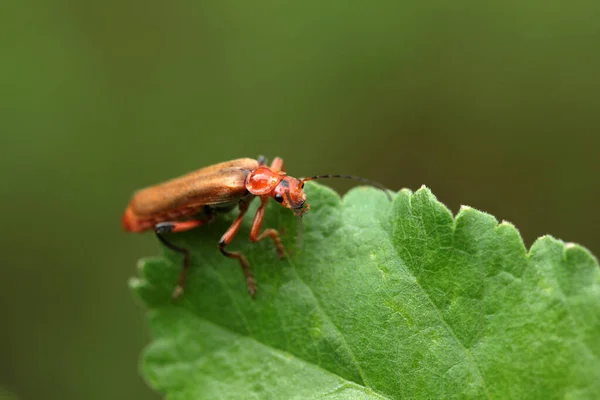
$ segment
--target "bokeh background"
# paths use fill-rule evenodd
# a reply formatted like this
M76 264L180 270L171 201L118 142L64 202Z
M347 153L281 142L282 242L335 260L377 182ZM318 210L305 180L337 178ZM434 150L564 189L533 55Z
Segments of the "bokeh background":
M464 203L516 224L529 247L536 237L548 233L565 240L578 242L600 255L598 206L600 166L600 1L507 0L495 3L474 1L344 1L262 2L229 1L139 2L108 0L102 2L9 0L0 5L0 171L2 227L0 231L0 392L13 393L20 399L157 399L138 374L138 355L148 340L143 313L126 286L138 258L158 253L154 236L121 233L120 216L133 190L218 161L261 154L284 157L290 174L350 173L378 179L393 189L428 187L455 212ZM342 192L351 186L346 182L326 182Z

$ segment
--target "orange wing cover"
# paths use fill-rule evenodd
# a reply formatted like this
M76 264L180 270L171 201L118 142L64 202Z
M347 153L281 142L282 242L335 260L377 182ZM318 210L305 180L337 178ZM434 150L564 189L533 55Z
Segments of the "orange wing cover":
M139 232L153 228L156 223L180 218L196 214L204 205L213 205L235 203L246 194L245 179L249 172L259 167L258 161L250 158L242 158L206 167L166 182L137 191L134 195L123 215L122 222L125 231Z

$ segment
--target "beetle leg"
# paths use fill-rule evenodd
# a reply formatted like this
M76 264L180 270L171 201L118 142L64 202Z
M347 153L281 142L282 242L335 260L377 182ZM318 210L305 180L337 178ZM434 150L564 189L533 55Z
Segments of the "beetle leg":
M229 228L221 238L218 245L222 254L228 257L238 259L242 267L247 283L249 293L253 297L255 296L256 288L256 282L251 272L249 263L241 252L231 252L224 249L233 239L240 229L244 216L248 209L249 202L242 202L239 207L240 209L240 213Z
M275 244L279 258L284 258L284 248L278 232L274 229L269 228L260 233L260 230L264 219L265 211L266 206L268 202L268 197L261 197L261 204L257 210L256 214L254 218L251 230L250 237L251 241L257 242L263 239L268 236L271 237Z
M188 221L162 222L155 225L155 233L158 239L168 248L183 255L184 258L177 285L174 290L172 295L173 299L177 299L183 292L184 284L187 277L187 271L189 270L190 258L189 250L175 245L168 241L163 234L173 232L180 232L192 229L202 225L207 221L199 220L190 220Z
M280 157L276 157L271 164L270 168L275 171L280 171L285 172L284 163L283 159Z

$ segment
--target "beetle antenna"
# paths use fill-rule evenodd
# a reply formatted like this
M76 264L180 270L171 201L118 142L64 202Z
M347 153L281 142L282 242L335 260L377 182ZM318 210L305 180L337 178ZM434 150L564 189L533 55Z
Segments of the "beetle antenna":
M349 179L359 181L381 189L386 195L391 202L392 198L387 189L384 185L379 182L357 176L348 175L332 174L327 174L325 175L316 175L309 177L300 179L300 184L306 181L321 179L330 178L336 178Z

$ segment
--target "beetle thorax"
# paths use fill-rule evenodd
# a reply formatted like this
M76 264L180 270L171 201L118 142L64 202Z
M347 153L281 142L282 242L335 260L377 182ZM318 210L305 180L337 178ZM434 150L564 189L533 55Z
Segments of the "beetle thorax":
M263 196L268 194L273 191L285 176L285 173L281 172L277 172L265 166L261 166L248 175L245 182L247 190L254 195Z

